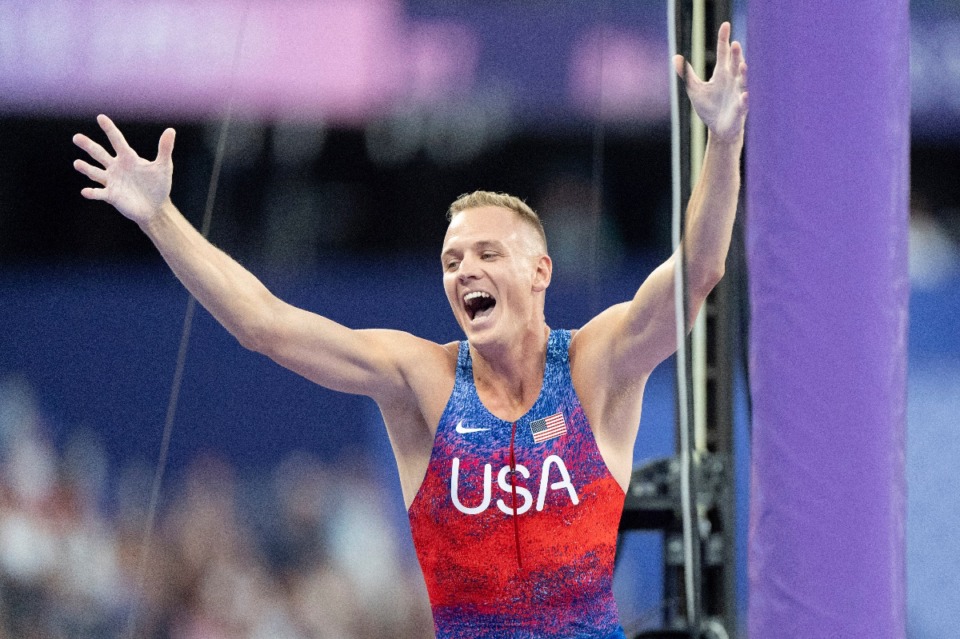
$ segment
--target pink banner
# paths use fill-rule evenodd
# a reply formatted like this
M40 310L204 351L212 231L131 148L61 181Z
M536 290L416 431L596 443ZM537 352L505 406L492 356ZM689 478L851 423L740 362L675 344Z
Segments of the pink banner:
M233 98L239 112L254 116L359 121L399 101L425 99L471 87L477 60L477 44L469 29L452 22L408 23L399 2L392 0L203 0L162 0L131 2L120 0L0 0L0 110L74 113L101 111L192 117L219 114Z

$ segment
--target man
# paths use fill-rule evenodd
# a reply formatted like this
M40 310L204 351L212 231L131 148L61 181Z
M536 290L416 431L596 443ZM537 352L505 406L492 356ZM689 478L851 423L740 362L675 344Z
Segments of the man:
M453 203L441 254L444 291L467 341L439 345L396 330L353 330L278 300L251 274L204 239L170 203L174 130L164 130L155 162L137 156L108 117L97 118L117 156L85 136L75 135L74 142L104 168L77 159L75 168L102 186L82 189L83 197L107 201L144 230L184 285L243 345L328 388L373 397L381 410L394 452L417 551L428 587L438 638L623 638L611 589L616 531L630 474L645 382L656 365L676 350L673 290L674 255L648 277L632 300L608 308L577 331L551 331L544 318L544 299L553 271L539 219L520 199L479 191ZM686 77L688 96L710 131L701 177L690 199L685 240L691 317L723 274L739 189L739 164L747 106L746 69L739 43L729 43L730 25L725 23L719 30L716 69L709 83L702 82L679 55L675 60L677 72Z

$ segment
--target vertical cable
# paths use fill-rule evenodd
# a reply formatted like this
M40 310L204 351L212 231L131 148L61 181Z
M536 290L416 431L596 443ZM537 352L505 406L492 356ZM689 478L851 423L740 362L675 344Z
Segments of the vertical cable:
M708 305L705 304L695 319L691 337L690 355L692 372L694 448L698 451L705 451L707 447L707 322ZM706 11L705 0L693 0L692 11L690 62L696 74L702 78L706 78ZM706 128L694 109L690 109L690 180L692 185L698 181L705 153L706 139Z
M668 34L670 53L671 149L672 173L672 243L676 260L674 275L674 290L677 348L676 360L678 399L678 416L680 447L680 482L683 540L685 598L690 636L695 637L699 627L698 546L694 542L694 535L699 535L696 524L694 478L693 471L690 404L690 396L687 377L686 314L685 259L682 242L681 153L679 82L675 76L673 57L677 54L677 11L676 0L668 0Z
M183 322L176 364L170 391L160 449L153 479L137 570L137 586L133 603L128 615L124 637L131 639L135 637L137 617L139 613L139 598L143 596L144 586L163 479L167 463L170 442L184 374L187 355L197 303L192 294L188 300ZM233 117L235 84L241 51L251 2L248 0L242 15L234 50L227 106L221 123L201 227L201 233L205 238L209 235L217 189L225 151L228 130Z

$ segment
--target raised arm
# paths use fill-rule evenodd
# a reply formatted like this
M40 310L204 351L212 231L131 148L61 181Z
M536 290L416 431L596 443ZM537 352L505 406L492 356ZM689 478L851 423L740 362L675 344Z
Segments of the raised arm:
M173 166L174 129L166 129L161 136L156 160L149 161L136 155L112 120L102 115L97 118L114 151L115 156L86 136L78 133L73 139L100 167L78 159L74 168L101 186L84 188L81 193L86 198L108 202L133 221L148 235L177 277L205 308L245 347L266 354L283 365L326 387L346 392L367 395L379 400L392 393L402 392L405 382L400 366L404 348L427 348L427 344L411 336L390 331L354 331L323 317L294 307L277 298L254 276L226 254L211 244L183 217L170 200Z
M708 142L701 172L687 207L685 234L681 244L687 260L688 316L692 321L710 292L723 275L734 221L740 184L740 161L747 110L746 68L740 43L730 43L730 24L725 22L719 29L716 67L709 82L702 81L680 55L675 58L676 71L685 81L687 93L694 109L708 127ZM631 301L607 309L584 327L578 335L578 352L582 351L584 366L604 376L608 384L623 387L643 382L655 366L676 350L676 331L674 293L674 270L680 254L675 253L647 278Z

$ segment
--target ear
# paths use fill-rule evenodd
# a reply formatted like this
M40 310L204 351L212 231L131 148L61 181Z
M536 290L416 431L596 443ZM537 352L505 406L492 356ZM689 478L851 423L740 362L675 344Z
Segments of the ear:
M551 282L552 274L552 260L548 255L544 254L537 259L535 277L534 275L533 290L537 292L545 291Z

